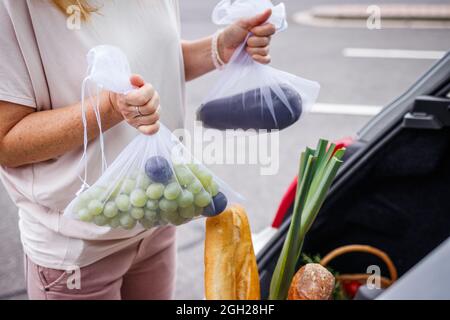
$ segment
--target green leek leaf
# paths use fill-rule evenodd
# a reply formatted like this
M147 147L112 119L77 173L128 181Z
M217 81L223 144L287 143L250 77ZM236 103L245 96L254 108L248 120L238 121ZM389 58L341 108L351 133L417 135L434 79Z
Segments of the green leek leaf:
M334 153L335 145L331 144L327 151L328 141L321 139L318 144L316 150L308 148L301 154L300 160L296 193L291 223L271 280L269 299L274 300L279 300L286 299L287 295L301 252L302 247L306 234L317 216L325 200L329 189L342 163L341 159L346 149L341 149Z

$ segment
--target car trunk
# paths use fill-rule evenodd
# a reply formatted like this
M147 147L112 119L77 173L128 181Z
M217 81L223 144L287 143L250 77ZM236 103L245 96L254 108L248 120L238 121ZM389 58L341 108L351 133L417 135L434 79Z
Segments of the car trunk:
M408 270L443 241L450 236L450 102L449 98L450 86L450 56L446 55L407 92L389 106L362 129L356 142L349 148L345 164L342 168L316 221L306 237L303 252L310 255L323 255L340 246L350 244L367 244L383 250L391 257L398 269L400 276ZM289 225L290 213L278 232L258 256L258 260L261 276L262 297L268 297L271 276L279 255ZM384 275L388 276L387 271L379 260L365 254L353 253L334 260L330 266L339 273L364 273L369 265L379 265Z

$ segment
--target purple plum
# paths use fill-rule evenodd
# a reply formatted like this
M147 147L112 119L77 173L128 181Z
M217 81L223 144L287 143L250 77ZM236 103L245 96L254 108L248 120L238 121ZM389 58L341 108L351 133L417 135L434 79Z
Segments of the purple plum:
M216 216L222 213L226 209L228 202L227 198L226 197L223 193L219 192L216 196L213 197L213 201L205 208L204 209L202 215L206 217L211 217Z
M169 182L173 175L172 169L168 161L164 157L160 156L155 156L148 159L145 166L145 171L148 176L152 181L165 184Z

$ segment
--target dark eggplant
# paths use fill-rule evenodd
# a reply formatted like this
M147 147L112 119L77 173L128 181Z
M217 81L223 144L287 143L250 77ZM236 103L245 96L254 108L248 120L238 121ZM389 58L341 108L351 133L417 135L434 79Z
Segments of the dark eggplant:
M204 127L222 130L231 129L252 129L281 130L295 123L300 117L302 113L302 100L300 95L294 90L285 84L278 86L283 92L289 104L287 107L275 92L269 87L255 89L242 93L231 96L210 101L201 105L197 112L197 119L203 122ZM270 93L273 109L273 115L266 100L263 96L264 92Z

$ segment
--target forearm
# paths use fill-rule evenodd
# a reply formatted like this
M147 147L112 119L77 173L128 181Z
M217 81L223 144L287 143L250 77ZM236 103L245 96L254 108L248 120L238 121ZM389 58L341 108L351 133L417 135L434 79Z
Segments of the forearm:
M55 158L64 154L82 145L83 143L84 129L81 114L81 102L77 104L52 110L37 112L33 112L26 116L16 124L5 134L1 144L1 156L2 164L11 167L18 167L28 164L40 162ZM103 93L100 105L100 112L102 123L102 129L105 131L117 124L121 121L121 117L110 105L107 97L107 93ZM92 139L98 136L99 132L98 126L93 108L90 103L86 103L86 109L88 138Z
M185 70L185 77L187 81L189 81L201 76L215 69L214 65L212 61L211 48L212 36L198 40L192 41L182 41L182 47Z

